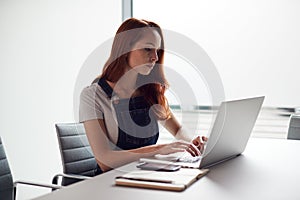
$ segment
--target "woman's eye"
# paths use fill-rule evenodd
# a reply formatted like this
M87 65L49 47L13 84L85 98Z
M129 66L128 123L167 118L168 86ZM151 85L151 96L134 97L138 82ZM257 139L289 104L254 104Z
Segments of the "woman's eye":
M145 48L144 47L145 51L149 52L153 49L149 48Z

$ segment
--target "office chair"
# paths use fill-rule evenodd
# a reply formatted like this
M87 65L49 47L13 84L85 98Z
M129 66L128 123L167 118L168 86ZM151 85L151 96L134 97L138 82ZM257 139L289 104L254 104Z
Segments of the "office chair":
M96 161L93 154L86 135L84 127L82 123L59 123L55 125L60 149L61 158L63 167L63 173L55 175L52 181L53 184L58 184L59 177L62 177L61 186L66 186L82 180L89 179L96 175L97 162Z
M290 120L288 130L287 139L300 140L300 114L293 114L290 116Z
M5 153L4 146L0 136L0 199L3 200L14 200L16 197L17 184L22 184L34 186L44 187L52 189L58 189L63 188L60 186L48 184L45 184L28 181L16 181L14 182L7 158Z

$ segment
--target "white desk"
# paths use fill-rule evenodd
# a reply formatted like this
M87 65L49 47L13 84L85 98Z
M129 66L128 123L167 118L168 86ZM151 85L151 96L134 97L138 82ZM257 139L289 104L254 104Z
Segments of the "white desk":
M275 139L257 139L251 138L245 151L241 156L234 159L213 167L207 175L196 182L183 192L175 192L114 186L114 179L115 177L135 168L134 162L130 164L83 182L77 183L66 188L46 195L38 198L39 200L70 199L75 200L92 199L129 200L135 199L152 200L160 199L179 200L186 199L191 200L195 199L208 200L254 200L264 199L281 200L285 199L292 200L300 200L300 157L298 154L300 151L300 141Z

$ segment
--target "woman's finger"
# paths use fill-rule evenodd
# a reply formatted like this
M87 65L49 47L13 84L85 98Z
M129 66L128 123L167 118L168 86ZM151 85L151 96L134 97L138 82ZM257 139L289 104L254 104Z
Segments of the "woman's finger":
M196 156L200 156L201 154L200 149L199 151L198 147L194 146L196 145L190 144L189 151L187 151L191 153L192 151L192 154L190 155Z
M208 137L204 136L201 137L201 138L204 143L208 141Z
M201 154L199 147L197 147L194 143L194 142L191 143L185 142L182 144L185 145L187 149L186 148L187 152L188 152L193 156L200 156ZM197 138L196 137L195 141L199 140L199 145L201 145L200 138L201 137Z
M200 145L200 136L197 136L197 137L193 139L192 143L197 147Z

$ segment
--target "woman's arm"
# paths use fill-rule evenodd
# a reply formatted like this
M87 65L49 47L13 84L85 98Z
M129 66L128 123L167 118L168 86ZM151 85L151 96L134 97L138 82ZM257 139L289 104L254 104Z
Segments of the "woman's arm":
M203 152L205 143L208 139L207 137L203 136L198 136L194 138L189 134L187 132L180 124L177 120L173 113L171 113L171 117L162 123L165 128L177 139L179 140L183 140L188 142L192 142L192 144L196 146L202 152Z
M84 121L84 125L86 133L88 139L94 155L97 162L103 171L106 171L133 161L135 161L142 157L148 157L153 156L156 154L168 154L178 152L182 152L186 150L191 148L190 143L182 141L178 141L167 144L160 144L147 146L140 148L129 150L119 150L121 151L112 150L110 146L110 142L107 136L107 133L104 121L101 119L96 119L94 120ZM191 151L196 155L199 149L195 148Z
M171 113L171 117L164 121L162 124L176 139L183 140L189 142L191 142L193 139L187 132L183 130L183 128L177 120L173 113Z

